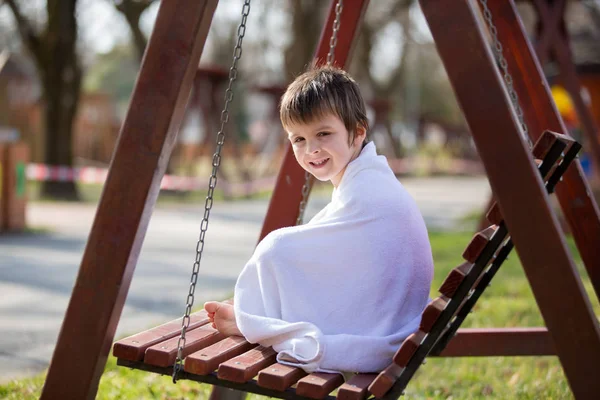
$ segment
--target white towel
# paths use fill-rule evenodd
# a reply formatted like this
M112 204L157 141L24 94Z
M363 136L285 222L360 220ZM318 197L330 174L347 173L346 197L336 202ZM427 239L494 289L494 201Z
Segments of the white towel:
M272 232L261 241L240 275L235 288L234 305L238 327L249 342L273 347L278 353L278 362L300 367L308 372L319 371L371 372L380 371L390 363L392 356L406 337L418 329L422 312L428 301L433 271L433 262L426 227L416 204L396 178L383 157L377 155L374 144L369 143L355 160L349 164L338 187L334 190L331 202L306 225L283 228Z

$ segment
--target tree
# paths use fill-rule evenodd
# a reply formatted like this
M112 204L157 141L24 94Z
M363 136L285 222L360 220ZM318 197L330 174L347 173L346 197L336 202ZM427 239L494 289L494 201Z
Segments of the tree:
M351 69L355 71L356 78L366 83L370 91L373 102L381 104L393 100L402 100L401 96L395 96L396 93L401 93L407 78L407 62L414 46L414 40L412 36L412 22L410 16L410 8L415 0L397 0L395 1L380 2L371 5L370 12L365 18L362 26ZM396 65L390 70L387 79L378 78L374 72L373 56L375 43L382 32L388 25L394 23L399 24L402 30L403 41L400 58ZM386 115L378 115L387 113L391 110L386 106L379 111L375 107L375 118L374 125L383 124L385 132L391 145L392 155L396 157L402 156L402 144L399 138L393 135L390 117Z
M0 52L7 49L11 52L18 52L21 44L18 35L17 29L9 22L5 20L12 18L7 15L0 15Z
M589 29L596 38L600 37L600 32L598 32L600 29L600 1L596 0L585 0L582 2L585 8L585 9L589 14L592 21L595 26Z
M296 76L305 70L308 64L312 59L324 22L328 6L328 2L316 0L293 0L288 5L288 11L291 16L291 33L293 38L284 50L284 74L287 82L291 81Z
M46 141L45 150L45 162L50 165L62 165L71 167L73 163L72 148L72 128L78 105L82 75L82 71L76 49L77 36L76 7L77 0L46 0L47 21L42 29L36 30L30 19L25 16L20 4L15 0L3 0L11 9L23 43L31 54L36 66L42 88L42 96L44 104L44 125ZM42 195L58 199L75 200L79 198L75 182L46 181L42 186Z
M142 15L156 0L111 0L115 7L125 18L131 31L133 42L137 51L139 60L141 61L147 44L147 38L141 29L140 24L140 19Z
M136 78L139 72L139 64L135 50L129 43L114 46L111 50L105 53L97 55L94 62L86 71L86 76L83 91L97 92L100 91L109 94L116 103L117 108L125 109L130 100Z

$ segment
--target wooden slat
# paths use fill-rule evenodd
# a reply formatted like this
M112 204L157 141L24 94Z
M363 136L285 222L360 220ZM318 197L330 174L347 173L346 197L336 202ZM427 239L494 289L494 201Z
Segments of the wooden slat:
M193 80L218 0L176 0L160 2L157 15L118 141L88 239L42 392L41 400L68 399L89 399L95 397L100 380L123 308L154 206L159 193L161 180L167 166L187 104Z
M298 381L296 392L298 395L307 397L313 399L322 399L339 386L343 384L344 380L342 375L333 373L313 373L303 378Z
M453 297L458 287L470 270L472 268L473 264L469 262L466 262L451 270L449 274L440 287L439 292L445 296L449 298Z
M401 367L405 367L427 334L427 332L417 331L406 338L394 356L393 360L395 364Z
M382 371L368 388L368 391L376 397L380 398L384 396L392 387L404 369L394 363L392 363Z
M211 373L218 368L219 364L231 358L239 355L257 346L247 342L243 337L236 336L232 336L203 349L191 354L185 358L184 370L192 374L203 375Z
M491 224L495 224L498 225L502 223L503 221L503 217L498 203L494 202L487 213L486 216L487 221Z
M178 350L179 335L166 341L153 345L147 349L144 358L144 362L151 365L167 367L165 366L173 365L176 359ZM186 342L183 351L183 356L185 357L190 354L213 344L221 340L225 339L225 336L215 329L207 325L186 332Z
M481 231L476 233L466 248L462 255L465 260L471 263L475 263L477 259L491 239L491 238L496 231L498 226L493 225Z
M374 381L378 374L357 374L350 379L340 387L336 396L337 400L361 400L365 399L368 395L368 388L370 384Z
M181 318L156 327L120 340L113 345L113 354L116 358L120 358L132 361L141 361L144 357L145 351L150 347L156 344L167 340L179 335L181 331L182 322ZM190 315L190 325L189 329L193 329L206 324L210 321L205 311L200 311Z
M532 150L532 154L537 167L539 167L554 144L558 141L564 143L566 147L563 151L565 154L575 141L568 136L547 130L546 130L537 140ZM493 202L493 203L486 215L487 220L492 224L498 225L503 222L503 217L501 213L499 205L497 202ZM548 170L544 173L542 178L545 181L553 174L557 167L561 158Z
M566 145L565 152L574 143L574 139L568 136L554 132L546 129L538 139L532 149L532 154L534 158L540 159L544 159L547 154L556 141L561 141Z
M585 291L556 216L553 212L544 186L523 139L494 56L489 46L489 38L479 17L480 12L471 0L456 0L451 8L439 7L439 2L434 0L420 0L421 7L469 127L488 176L493 193L499 203L511 236L542 315L552 337L565 374L576 397L584 397L586 393L600 393L600 382L597 378L597 362L600 358L600 328ZM544 79L531 71L537 85L543 85ZM596 219L598 214L591 212L583 218ZM473 85L473 76L477 76L477 84ZM597 235L595 243L597 254ZM592 263L599 262L597 257Z
M262 370L258 373L258 386L275 390L283 391L295 384L300 379L308 374L300 368L298 368L277 363Z
M259 346L248 351L221 364L218 369L218 378L240 383L248 381L258 374L259 371L264 368L275 363L277 353L270 347Z
M419 330L426 333L430 332L435 322L443 311L448 303L450 299L445 296L440 296L430 302L426 308L423 312L420 324Z

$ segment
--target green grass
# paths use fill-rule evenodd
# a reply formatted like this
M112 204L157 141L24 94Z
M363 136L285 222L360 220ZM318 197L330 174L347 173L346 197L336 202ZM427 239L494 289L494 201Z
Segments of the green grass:
M486 358L432 358L419 370L407 389L408 398L421 399L473 399L484 398L507 399L572 399L561 365L556 357L490 357ZM543 326L543 321L517 257L513 252L475 308L475 312L465 321L464 327L490 327ZM208 399L211 386L180 380L175 386L168 377L117 367L114 358L110 357L100 383L97 399L181 399L185 398ZM461 254L472 235L468 233L430 233L436 268L432 296L437 296L436 290L451 269L461 263ZM32 378L16 381L0 386L0 399L38 399L44 379L44 374ZM583 281L592 301L595 313L600 316L600 305L593 294L589 280L581 267L581 263L573 244L570 240L569 245L582 273ZM249 399L265 399L264 397L251 395Z

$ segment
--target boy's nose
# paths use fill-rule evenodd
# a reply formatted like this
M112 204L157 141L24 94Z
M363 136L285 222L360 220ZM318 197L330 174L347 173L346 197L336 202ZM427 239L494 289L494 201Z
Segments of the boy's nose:
M313 142L311 143L309 142L306 147L308 154L311 154L318 153L320 149L318 143Z

